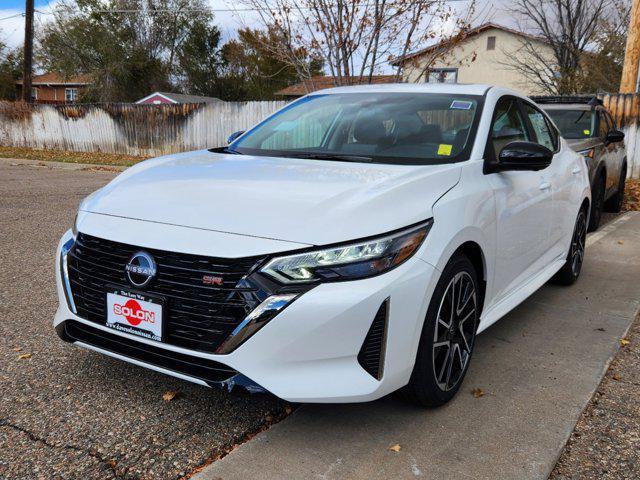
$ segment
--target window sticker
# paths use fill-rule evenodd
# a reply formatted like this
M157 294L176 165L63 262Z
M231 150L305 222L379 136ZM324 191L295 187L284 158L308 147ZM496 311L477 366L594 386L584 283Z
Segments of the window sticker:
M589 134L590 136L590 130L586 129L584 131L583 129L583 134L588 136Z
M440 144L437 153L439 155L444 155L448 156L451 155L452 147L452 145L448 144Z
M451 103L450 109L466 110L470 110L473 106L473 102L469 101L465 101L455 100Z

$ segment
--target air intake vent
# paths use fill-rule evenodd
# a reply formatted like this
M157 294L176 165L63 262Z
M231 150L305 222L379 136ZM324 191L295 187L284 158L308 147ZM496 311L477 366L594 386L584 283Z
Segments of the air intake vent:
M371 375L378 380L382 379L383 371L384 357L386 342L389 302L388 297L382 304L374 318L357 358L360 365Z

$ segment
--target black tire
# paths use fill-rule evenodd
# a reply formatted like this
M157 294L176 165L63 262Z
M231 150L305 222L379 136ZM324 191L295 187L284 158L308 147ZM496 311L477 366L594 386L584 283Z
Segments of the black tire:
M596 179L592 189L592 206L588 226L588 231L591 232L598 229L601 219L604 205L605 195L605 178L599 175L597 179Z
M571 243L565 264L556 274L551 281L561 285L571 285L576 282L580 274L584 258L586 237L586 207L582 207L578 215L575 224Z
M465 255L457 254L447 264L436 286L427 312L420 339L415 365L408 385L398 392L403 399L421 406L432 407L443 405L453 398L461 386L471 359L479 317L481 296L476 272L472 263ZM449 325L438 318L443 316L449 320Z
M624 200L625 185L626 181L627 168L625 163L621 171L621 174L619 179L618 188L615 194L611 198L606 201L605 206L606 211L614 213L618 213L621 211Z

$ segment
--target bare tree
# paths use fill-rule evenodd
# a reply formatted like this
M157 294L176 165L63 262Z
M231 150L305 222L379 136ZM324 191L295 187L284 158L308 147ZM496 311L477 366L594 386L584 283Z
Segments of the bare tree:
M244 3L257 11L265 28L274 28L279 32L280 41L273 45L273 54L294 67L301 80L310 80L311 76L307 56L302 62L300 52L305 52L322 61L337 86L372 82L374 74L379 73L391 59L403 56L412 49L431 41L441 34L434 25L452 18L453 12L442 0L243 0ZM456 39L463 22L456 22L456 30L450 37ZM395 72L396 79L400 78L400 65ZM314 89L313 85L307 83L307 89Z
M593 43L597 32L608 15L612 4L612 0L516 0L510 7L521 24L521 29L532 34L522 37L520 50L509 60L508 66L518 71L530 82L549 93L562 94L575 93L580 90L583 57Z

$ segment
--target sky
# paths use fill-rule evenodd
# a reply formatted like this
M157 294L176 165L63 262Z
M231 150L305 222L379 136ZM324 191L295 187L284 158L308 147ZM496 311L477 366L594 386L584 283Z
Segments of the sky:
M21 46L24 36L24 0L0 0L0 41L12 47ZM224 38L233 38L237 29L246 26L258 26L257 14L253 12L237 12L228 11L215 13L216 22ZM510 26L513 22L507 8L509 0L476 0L477 9L482 12L482 20L495 22ZM36 17L35 24L36 29L50 17L47 13L52 11L59 0L35 0ZM237 0L207 0L213 9L224 9L231 10L238 5ZM465 8L466 0L457 0L452 4L459 8Z

